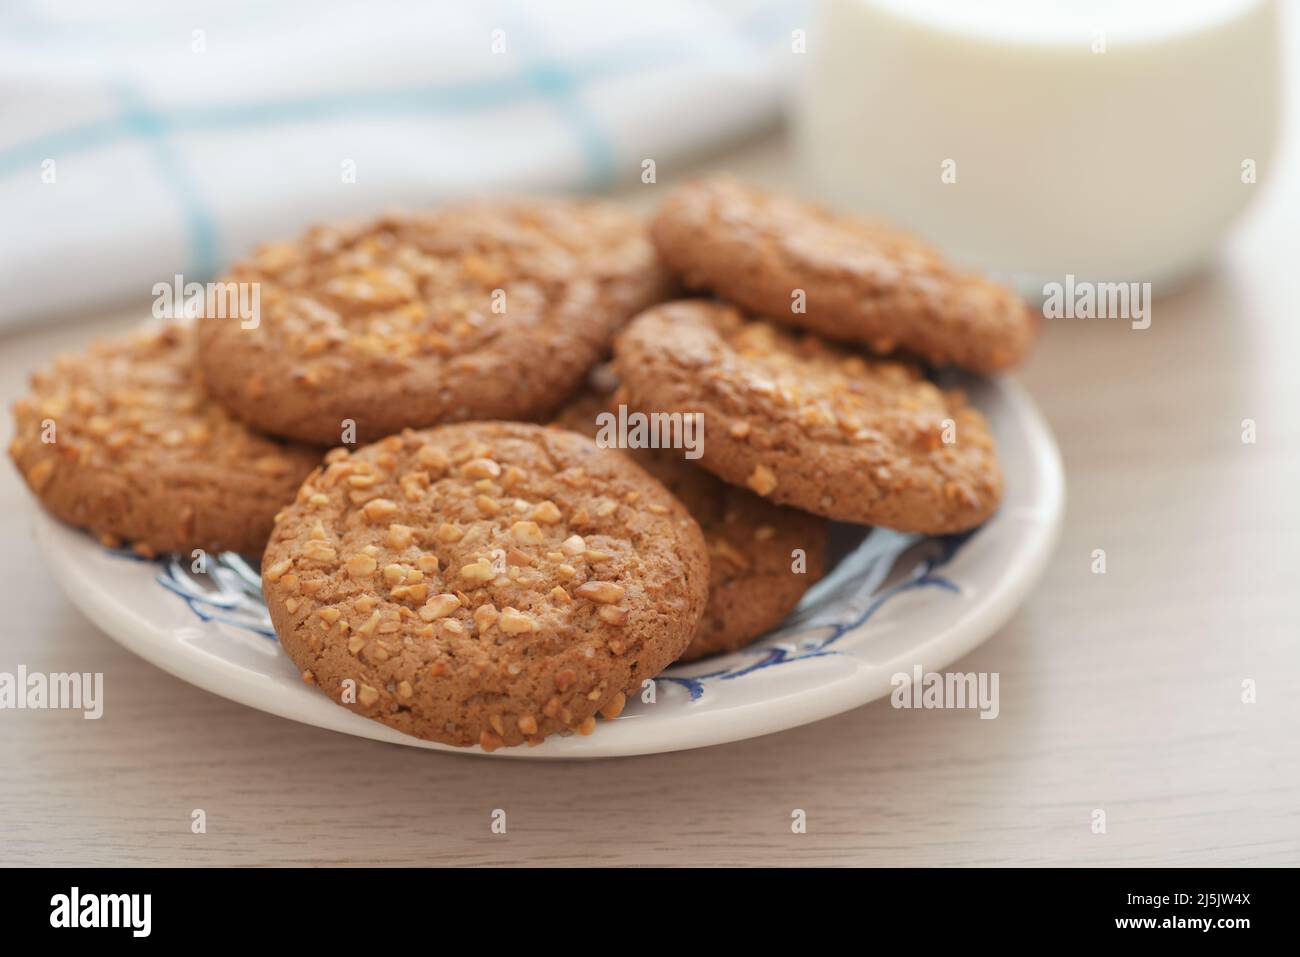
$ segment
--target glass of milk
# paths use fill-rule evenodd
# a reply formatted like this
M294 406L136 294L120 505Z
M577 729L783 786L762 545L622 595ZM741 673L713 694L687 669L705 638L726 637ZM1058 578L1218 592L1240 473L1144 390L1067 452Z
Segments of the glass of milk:
M806 68L795 124L800 165L810 192L839 209L897 223L931 240L959 262L996 274L1032 294L1068 275L1091 282L1151 282L1158 293L1200 265L1270 171L1280 104L1278 5L1272 0L822 0L807 40Z

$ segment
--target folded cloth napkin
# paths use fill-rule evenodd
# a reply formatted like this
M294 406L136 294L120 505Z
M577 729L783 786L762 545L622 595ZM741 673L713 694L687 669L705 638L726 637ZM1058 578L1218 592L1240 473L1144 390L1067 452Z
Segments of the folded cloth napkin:
M767 0L475 2L281 2L142 0L119 6L88 0L56 3L13 2L0 7L0 328L50 314L74 315L115 301L146 300L157 282L206 282L260 241L291 236L307 223L401 206L428 205L457 194L585 189L640 176L644 170L761 125L775 116L791 63L791 32L802 28L803 3Z

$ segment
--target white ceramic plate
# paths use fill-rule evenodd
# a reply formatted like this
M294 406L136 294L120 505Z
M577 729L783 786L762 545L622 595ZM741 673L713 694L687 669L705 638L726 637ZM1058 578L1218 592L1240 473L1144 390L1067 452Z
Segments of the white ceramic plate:
M961 380L973 403L988 416L999 444L1008 493L996 517L969 535L928 540L879 529L835 526L832 547L843 556L782 627L741 652L669 669L654 684L654 702L633 699L619 719L601 723L592 736L553 736L537 747L501 749L493 756L525 758L587 758L661 752L719 744L791 728L854 708L888 693L895 673L942 670L1001 627L1035 584L1053 548L1063 510L1064 488L1060 458L1050 431L1027 395L1011 381ZM36 510L35 534L66 595L85 615L124 646L179 678L222 696L277 715L345 733L422 748L484 753L420 740L351 713L306 684L276 642L262 603L257 572L236 556L221 556L205 574L191 575L188 558L150 561L103 548L88 536Z

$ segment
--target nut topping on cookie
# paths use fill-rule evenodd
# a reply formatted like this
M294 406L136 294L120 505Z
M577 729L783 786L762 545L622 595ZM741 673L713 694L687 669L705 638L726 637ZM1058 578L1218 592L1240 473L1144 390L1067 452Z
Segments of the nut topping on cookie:
M9 453L41 503L58 518L89 530L112 548L130 541L136 554L149 558L168 552L234 550L256 555L263 548L278 510L294 498L296 490L319 461L320 452L277 442L252 432L207 398L194 371L195 332L191 324L179 323L92 345L84 354L63 356L32 376L32 394L15 404L16 429Z
M702 411L707 431L700 464L727 482L742 485L773 501L842 521L882 525L905 531L939 534L970 529L990 517L1000 501L1003 484L987 422L955 391L941 391L910 364L887 360L868 360L809 336L790 335L769 321L749 319L734 307L703 301L683 301L649 309L630 324L616 342L616 364L629 405L648 412ZM748 424L737 438L735 423Z
M380 442L330 464L352 475L375 475L377 498L358 506L343 484L318 483L330 500L320 507L302 499L288 507L263 560L270 571L314 548L328 547L345 556L342 566L291 565L320 587L310 596L286 588L285 577L263 579L268 607L285 652L315 675L315 686L346 705L346 680L377 692L361 713L403 730L450 744L499 747L536 742L548 734L590 731L599 712L619 713L627 696L682 654L694 634L707 597L708 551L697 524L658 482L620 454L566 431L522 424L474 423L401 434L398 448ZM452 465L415 502L395 493L402 475L430 456L431 446ZM524 507L484 511L478 504L479 482L504 480L508 474ZM600 502L626 500L662 506L663 512L601 513ZM590 518L581 535L563 518L584 510ZM329 546L310 537L321 522L336 531ZM387 501L381 523L368 521L373 501ZM392 455L391 468L377 468L380 455ZM418 554L420 546L437 548L437 555Z
M469 419L528 419L547 414L575 388L620 325L640 309L664 298L670 288L640 217L610 204L565 200L460 204L422 213L383 216L365 223L315 227L296 242L275 244L271 257L262 252L232 268L227 281L258 284L261 314L255 328L219 319L200 319L201 366L211 394L241 419L266 432L324 445L373 440L401 429ZM438 478L437 450L410 464ZM496 478L491 462L471 462L477 477Z

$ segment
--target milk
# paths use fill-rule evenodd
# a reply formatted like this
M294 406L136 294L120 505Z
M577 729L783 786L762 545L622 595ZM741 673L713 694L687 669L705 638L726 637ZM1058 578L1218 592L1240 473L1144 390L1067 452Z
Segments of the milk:
M1088 282L1152 282L1158 291L1201 263L1270 171L1279 105L1278 6L1271 0L1063 0L822 0L809 35L796 127L800 165L809 191L838 208L897 222L934 241L957 260L1014 281L1030 294L1069 275Z

